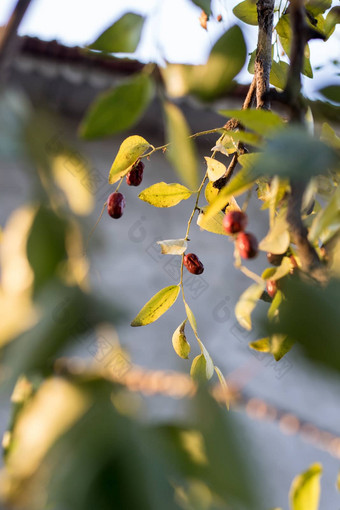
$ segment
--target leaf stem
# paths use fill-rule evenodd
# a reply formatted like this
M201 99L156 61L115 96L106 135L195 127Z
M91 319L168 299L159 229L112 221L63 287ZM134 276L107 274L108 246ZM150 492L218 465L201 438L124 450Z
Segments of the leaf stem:
M123 181L124 177L122 177L119 182L119 183L116 188L115 191L115 193L118 192L119 189Z

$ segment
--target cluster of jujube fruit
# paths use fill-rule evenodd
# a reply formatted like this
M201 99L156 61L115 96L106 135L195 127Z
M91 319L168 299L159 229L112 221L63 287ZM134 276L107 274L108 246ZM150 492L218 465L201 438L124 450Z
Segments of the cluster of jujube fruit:
M126 203L124 195L117 191L110 194L107 201L107 209L108 213L112 218L117 219L121 217L123 213ZM138 186L141 184L143 177L144 163L140 160L138 160L131 169L126 176L126 181L127 185L132 186Z
M234 210L226 213L223 219L223 227L225 231L229 234L236 234L236 246L241 257L247 259L253 258L257 255L258 251L258 242L255 236L251 233L245 231L248 222L246 213L238 210Z

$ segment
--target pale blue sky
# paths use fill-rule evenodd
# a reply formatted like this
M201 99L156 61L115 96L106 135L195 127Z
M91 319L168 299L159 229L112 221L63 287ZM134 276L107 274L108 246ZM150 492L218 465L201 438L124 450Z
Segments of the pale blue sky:
M130 10L148 16L143 32L143 38L136 57L144 61L154 60L160 63L165 59L169 61L199 63L203 62L213 44L226 28L238 20L232 15L232 8L241 0L212 0L213 15L222 14L224 20L220 23L213 21L209 23L208 33L200 27L198 20L200 10L188 0L119 0L113 2L106 0L33 0L20 29L20 33L32 35L48 40L55 39L68 45L84 45L93 41L100 33L125 12ZM340 29L339 26L329 42L311 41L312 65L328 64L323 70L316 73L315 83L305 79L306 92L310 93L317 88L334 80L335 67L327 63L333 59L340 59ZM0 24L4 24L17 0L0 0ZM246 38L249 52L254 49L256 42L256 28L241 23ZM244 70L239 77L244 82L249 81L250 77ZM338 0L332 3L338 5Z

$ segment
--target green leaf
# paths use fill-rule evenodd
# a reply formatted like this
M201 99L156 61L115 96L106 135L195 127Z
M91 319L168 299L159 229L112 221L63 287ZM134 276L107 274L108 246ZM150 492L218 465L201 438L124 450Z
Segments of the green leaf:
M67 222L62 218L56 215L51 209L41 206L38 210L33 221L27 240L27 259L34 273L34 282L35 290L46 284L55 277L61 263L67 259L66 244L66 237L68 229Z
M332 4L332 0L310 0L305 4L305 8L314 16L316 16L323 13L330 8Z
M176 205L180 202L189 198L193 194L189 189L182 185L177 183L168 184L164 182L160 182L155 184L144 190L139 194L139 198L144 201L156 207L163 208L171 207Z
M325 173L336 163L337 159L335 152L322 142L314 138L304 130L296 127L291 127L279 132L273 139L269 141L265 149L255 161L250 173L257 178L260 176L265 176L269 177L275 175L281 178L291 178L306 181L315 176Z
M220 211L213 216L207 217L206 212L208 206L201 208L199 215L197 219L197 224L200 228L209 232L214 233L220 235L229 235L223 227L223 222L224 214Z
M205 158L207 165L207 172L209 180L213 182L217 180L225 174L226 170L226 166L222 163L215 159L210 157L205 157Z
M161 254L181 255L186 251L187 247L187 241L184 239L171 239L169 240L157 241L157 244L159 244L161 248Z
M340 103L340 86L338 85L330 85L319 90L318 92L331 101L338 103Z
M198 185L198 177L197 158L195 146L193 140L189 138L190 132L186 119L180 109L175 104L168 102L164 102L164 108L166 119L166 123L167 139L170 145L166 152L167 157L173 165L182 181L189 187L192 189L196 189Z
M241 326L250 331L252 326L251 319L251 314L255 307L263 292L265 288L265 282L262 284L256 283L252 284L249 288L244 291L240 297L235 307L235 315L237 320Z
M283 90L284 89L286 84L289 67L289 66L290 65L283 61L275 62L277 61L273 60L270 75L270 83L274 86L278 88Z
M294 478L290 490L289 496L291 509L294 510L318 510L320 497L320 478L322 471L322 467L319 463L315 463L308 468L308 470Z
M339 299L340 291L340 281L335 279L330 280L327 284L321 287L317 284L292 278L286 278L282 285L285 298L280 305L280 312L275 321L264 320L263 324L267 334L272 335L276 333L287 335L292 340L301 344L306 355L314 361L325 364L340 371L339 333L340 329Z
M263 251L269 252L275 254L280 254L285 253L289 246L290 242L290 236L286 219L285 214L280 214L282 215L276 217L273 225L270 229L267 235L259 244L259 249Z
M275 360L278 362L286 354L290 351L292 346L294 342L286 335L278 334L274 334L270 339L270 345L271 343L270 351L273 355Z
M152 99L154 89L153 82L148 75L139 73L123 82L114 89L100 94L91 105L87 111L81 123L79 130L82 137L86 139L91 139L115 134L134 126L141 117Z
M223 141L233 141L235 146L240 140L240 142L251 145L257 147L262 145L262 140L260 136L254 133L248 132L242 130L232 131L223 129L220 131L224 134Z
M267 315L270 320L277 316L278 311L279 307L281 304L283 299L283 295L281 291L278 289L276 292L271 304L268 310Z
M132 327L143 326L149 324L155 321L165 313L175 302L177 298L181 288L177 285L173 285L164 288L154 295L143 307L134 319L131 324Z
M184 320L181 324L175 331L173 334L172 339L172 344L175 351L178 356L184 359L187 359L191 349L190 344L187 342L186 337L184 332L185 328L186 320Z
M273 131L280 129L285 125L279 115L270 111L249 109L250 110L220 110L219 113L227 117L235 118L241 122L245 127L254 131L263 136L272 135Z
M290 15L286 14L281 17L275 28L279 36L280 41L283 48L288 57L290 56L292 36L291 24L290 19ZM304 61L303 74L312 79L313 74L309 58L309 48L307 43L305 50L305 56Z
M211 0L191 0L195 5L199 7L206 13L208 17L211 15Z
M134 13L127 13L102 33L89 47L90 49L102 51L108 53L115 53L119 52L130 53L134 52L137 48L140 38L145 18Z
M258 23L257 9L256 5L256 1L252 0L244 0L234 7L233 14L238 18L245 23L252 25L257 25Z
M324 26L324 32L327 38L327 40L334 31L336 24L340 23L340 12L339 7L333 7L327 14Z
M110 170L109 179L109 183L112 184L119 180L122 177L127 174L131 167L150 146L150 145L143 137L136 135L130 136L124 140L120 146L119 150Z
M236 24L222 35L213 47L207 62L205 65L190 65L172 64L168 65L161 71L166 85L167 93L173 97L181 97L191 93L206 101L210 101L225 94L228 89L232 86L233 80L243 67L246 57L246 47L244 38L241 30Z

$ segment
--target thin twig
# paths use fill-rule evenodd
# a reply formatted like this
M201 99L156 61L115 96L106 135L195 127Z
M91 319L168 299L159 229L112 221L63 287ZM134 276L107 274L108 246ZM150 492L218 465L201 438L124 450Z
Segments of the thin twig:
M258 32L258 38L255 62L256 92L257 108L269 110L270 108L270 104L267 92L269 91L270 83L269 81L272 61L272 54L271 56L272 46L273 16L274 10L274 0L258 0L257 4L258 22L259 27Z

